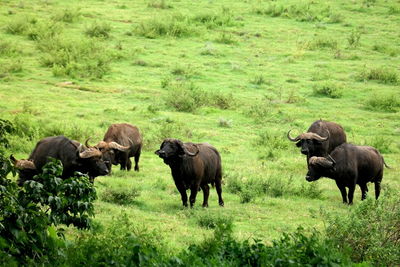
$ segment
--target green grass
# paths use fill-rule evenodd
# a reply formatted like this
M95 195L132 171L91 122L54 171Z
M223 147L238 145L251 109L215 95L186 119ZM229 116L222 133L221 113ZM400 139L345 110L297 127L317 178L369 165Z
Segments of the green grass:
M299 226L324 229L323 220L317 211L321 209L345 215L353 208L342 205L339 190L331 179L323 179L314 183L306 183L306 159L285 135L291 128L295 134L305 131L313 121L321 119L334 121L344 126L350 143L376 146L382 152L386 162L393 169L384 169L383 196L387 185L399 191L398 163L400 159L399 86L399 3L379 1L276 1L272 3L253 1L104 1L22 1L10 0L1 2L0 23L0 117L12 121L18 129L10 138L10 147L7 152L19 158L27 158L38 140L46 136L62 134L82 142L91 136L91 144L101 140L110 123L126 122L137 125L143 134L144 146L140 162L140 172L123 172L114 166L112 175L96 179L95 184L99 194L94 221L106 229L123 212L138 225L144 225L159 236L169 251L177 251L210 237L216 222L232 220L233 234L238 240L257 238L268 244L285 231L294 231ZM168 166L153 153L168 136L184 141L207 142L219 149L222 158L224 208L219 207L215 188L210 188L209 209L201 209L202 191L198 195L194 210L183 209ZM66 235L68 240L73 240L82 232L68 228ZM361 194L357 187L354 206L360 205ZM118 205L118 198L128 199L129 204ZM132 188L139 190L140 195L130 196ZM109 201L102 197L113 194ZM370 184L370 196L375 192Z

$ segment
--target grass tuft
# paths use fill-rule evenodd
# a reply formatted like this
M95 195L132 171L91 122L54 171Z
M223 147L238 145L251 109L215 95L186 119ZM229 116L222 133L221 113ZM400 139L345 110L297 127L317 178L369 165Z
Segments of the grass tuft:
M169 16L161 18L157 17L140 23L138 27L135 30L136 33L141 36L152 39L160 37L166 37L164 36L175 37L184 37L192 35L194 32L187 17L182 15L172 15L174 16Z
M394 112L396 112L400 107L400 97L397 95L373 95L364 104L365 108L375 111Z
M317 84L313 86L313 94L316 96L323 96L331 98L341 98L343 95L343 91L342 87L332 82L322 82L324 83Z
M152 0L150 1L149 1L147 6L152 8L165 9L169 9L174 7L165 0Z
M111 27L110 25L106 23L94 22L94 23L88 26L85 31L85 34L90 37L94 37L107 39L110 37Z
M119 205L128 205L134 203L135 199L140 196L140 191L136 188L124 188L120 187L122 188L106 188L104 192L102 193L101 198L103 201L113 203Z
M359 81L375 80L382 83L395 85L399 84L399 78L398 74L395 70L384 67L376 67L378 68L365 69L360 73L359 73L358 77L357 77Z

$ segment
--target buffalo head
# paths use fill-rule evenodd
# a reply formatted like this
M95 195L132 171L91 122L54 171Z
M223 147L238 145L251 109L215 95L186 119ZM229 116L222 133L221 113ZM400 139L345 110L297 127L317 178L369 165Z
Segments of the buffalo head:
M93 177L107 175L109 172L106 163L103 159L102 157L103 155L101 151L95 147L86 147L81 144L77 149L78 163L81 166L85 168L90 177Z
M159 150L155 151L155 152L159 157L163 159L166 164L168 164L185 156L192 156L190 157L196 156L199 152L199 151L198 147L194 144L183 144L180 140L176 139L168 138L163 141L161 145Z
M323 137L315 133L310 132L304 133L301 134L294 138L293 139L290 135L290 130L287 134L287 136L290 141L297 142L296 145L297 147L301 147L301 153L307 155L314 155L318 154L319 151L323 151L324 142L326 142L329 138L329 131L327 131L327 136Z
M324 176L330 176L331 173L335 171L335 168L336 162L329 154L328 157L312 157L309 159L308 170L307 174L305 178L309 182L315 181Z
M102 157L106 164L109 170L111 170L111 164L116 165L120 163L117 159L119 158L115 155L122 152L123 153L127 152L130 148L130 146L123 146L119 144L116 142L110 142L100 141L95 147L101 151L102 153Z

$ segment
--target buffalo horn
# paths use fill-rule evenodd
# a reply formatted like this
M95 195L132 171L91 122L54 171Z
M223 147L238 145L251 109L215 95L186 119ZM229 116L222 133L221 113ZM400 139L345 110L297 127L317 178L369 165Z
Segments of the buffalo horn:
M101 156L102 154L98 149L91 147L79 153L79 157L82 158L88 158L97 156Z
M291 141L295 142L299 140L300 139L300 135L294 138L293 139L290 135L291 130L289 130L287 134L287 138Z
M85 144L85 145L88 149L90 146L88 143L88 142L90 139L90 137L86 139Z
M119 144L116 142L109 142L108 144L109 148L114 149L116 149L122 151L126 151L131 147L129 146L123 146Z

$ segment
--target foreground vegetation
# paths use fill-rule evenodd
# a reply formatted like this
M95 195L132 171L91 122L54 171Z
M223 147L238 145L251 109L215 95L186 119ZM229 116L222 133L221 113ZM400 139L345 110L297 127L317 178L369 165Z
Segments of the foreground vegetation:
M126 122L139 126L145 141L139 173L121 171L114 167L112 176L97 178L95 183L98 199L94 202L95 214L90 232L65 226L66 246L57 260L62 265L80 265L85 257L88 265L96 263L127 265L131 263L184 265L190 262L215 265L240 265L278 261L285 265L285 260L311 261L310 253L325 264L334 263L369 262L375 265L398 265L398 227L400 178L396 175L400 158L399 34L400 2L383 0L331 1L181 1L176 0L106 1L26 1L0 0L0 118L10 120L14 129L7 136L9 146L2 148L6 157L12 153L18 158L27 158L38 140L44 137L61 134L83 142L90 136L93 143L101 139L110 123ZM289 129L299 133L319 118L336 122L344 126L349 142L377 147L391 168L384 171L382 198L376 202L371 197L361 203L360 189L356 190L354 206L350 207L341 204L340 194L333 181L325 178L311 184L305 181L306 163L299 150L284 136ZM201 194L193 210L183 209L168 168L153 152L167 136L187 141L212 143L222 155L225 208L218 208L215 190L211 190L209 209L200 209Z

